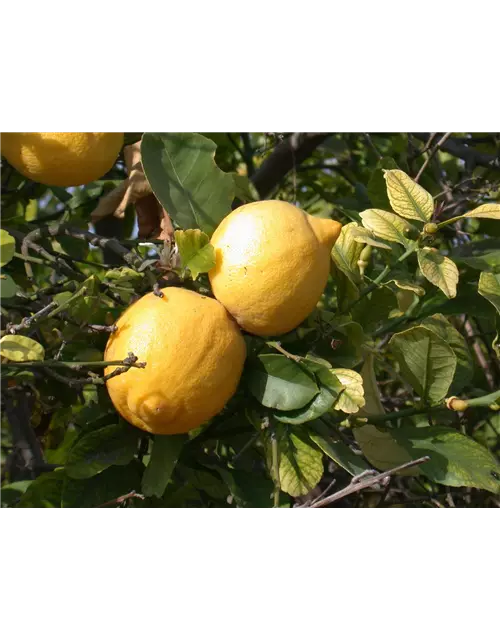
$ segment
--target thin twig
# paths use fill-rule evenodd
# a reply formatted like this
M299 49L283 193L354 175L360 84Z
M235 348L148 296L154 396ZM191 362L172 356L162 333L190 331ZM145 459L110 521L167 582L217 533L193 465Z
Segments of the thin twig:
M372 139L370 134L368 133L363 133L363 136L368 143L371 148L374 152L379 160L380 160L384 157L383 156L378 149Z
M420 458L398 466L390 470L378 474L369 479L351 484L343 489L328 497L311 505L311 508L320 508L331 504L347 496L360 491L364 489L380 483L384 479L402 471L424 463L430 459L429 456L424 456Z
M130 499L136 498L137 499L143 500L145 499L144 495L140 494L134 490L133 490L126 494L118 497L114 499L104 503L96 506L96 508L100 508L107 507L115 505L120 505Z
M449 133L445 133L442 137L436 144L430 152L428 156L418 173L414 180L417 184L419 180L424 170L425 170L429 163L437 152L444 144L452 134L451 132Z

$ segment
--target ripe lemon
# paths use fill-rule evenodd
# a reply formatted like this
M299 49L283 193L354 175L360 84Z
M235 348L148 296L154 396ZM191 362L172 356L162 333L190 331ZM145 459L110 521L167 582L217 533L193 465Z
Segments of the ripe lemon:
M330 253L333 245L340 233L341 223L332 220L312 217L290 203L272 200L252 203L241 206L228 215L214 232L211 242L215 249L216 265L209 273L212 288L215 296L226 308L242 328L251 333L263 336L283 334L294 329L313 311L325 287L329 273Z
M1 137L2 155L24 176L34 181L47 185L64 187L82 185L98 179L111 169L123 144L124 133L3 133Z
M200 425L221 411L236 389L241 375L246 354L245 342L239 328L221 304L213 299L185 289L170 287L162 289L163 298L152 293L145 295L126 310L117 322L117 331L110 336L105 353L105 360L123 360L131 352L147 364L144 369L134 368L107 381L107 388L115 408L129 422L146 431L158 434L184 433ZM112 372L116 366L106 367L106 374Z

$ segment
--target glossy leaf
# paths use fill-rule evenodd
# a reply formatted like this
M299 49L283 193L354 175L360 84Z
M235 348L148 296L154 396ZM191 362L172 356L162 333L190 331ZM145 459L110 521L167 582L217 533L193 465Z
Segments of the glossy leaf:
M248 379L248 385L251 392L260 403L267 407L284 411L289 411L302 408L320 391L312 374L299 364L283 355L266 354L258 357L258 361L250 368Z
M197 133L145 133L141 142L142 162L146 177L158 199L174 222L182 229L198 228L210 235L222 220L230 211L235 192L234 182L232 176L221 171L215 163L214 158L217 145L211 140Z
M430 220L434 211L434 204L432 196L422 187L416 183L404 172L400 170L387 170L384 175L387 186L387 191L390 203L393 210L404 218L418 220L422 222L426 222Z
M402 245L406 248L410 247L411 241L407 236L412 227L408 221L390 212L378 209L368 209L361 212L360 216L364 227L369 230L378 237L384 240L396 242Z
M447 394L454 377L457 364L457 359L452 349L444 340L431 330L423 327L416 327L394 335L388 344L399 364L403 376L409 382L425 403L430 404L436 404L442 401Z
M419 322L421 327L429 329L435 333L447 343L453 351L457 360L457 364L455 374L451 388L451 394L457 394L472 380L474 368L474 362L466 341L460 332L441 314L435 314Z
M464 217L475 218L486 218L498 220L500 221L500 203L489 203L480 206L473 210L465 214L464 213Z
M431 480L448 486L461 487L465 486L483 489L496 493L500 493L500 465L489 451L477 442L453 429L437 426L435 427L403 427L394 431L394 436L401 445L406 449L413 459L426 455L430 455L430 461L420 466L421 471Z
M456 296L459 277L458 269L455 263L447 257L442 255L434 249L428 248L424 248L417 251L419 267L426 279L439 288L449 298L453 298Z

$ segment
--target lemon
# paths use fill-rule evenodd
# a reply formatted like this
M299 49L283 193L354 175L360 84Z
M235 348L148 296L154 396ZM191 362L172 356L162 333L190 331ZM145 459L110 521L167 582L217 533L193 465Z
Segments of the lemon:
M98 179L111 169L123 144L124 133L3 133L1 137L2 155L24 176L34 181L47 185L64 187L82 185Z
M313 217L290 203L270 200L246 204L231 212L220 224L213 234L211 242L215 249L216 265L209 273L210 282L215 296L226 308L242 328L251 333L262 336L283 334L294 329L313 311L325 288L329 272L331 248L340 234L341 224L333 220Z
M163 298L152 293L145 295L126 310L116 323L117 331L110 336L105 353L105 361L124 360L130 351L142 362L147 362L145 369L133 368L107 381L107 386L112 402L119 413L132 424L146 431L157 434L169 434L184 433L200 425L221 411L236 389L241 375L246 355L245 341L237 325L220 303L213 299L185 289L169 287L162 289ZM117 367L109 366L104 372L110 373Z

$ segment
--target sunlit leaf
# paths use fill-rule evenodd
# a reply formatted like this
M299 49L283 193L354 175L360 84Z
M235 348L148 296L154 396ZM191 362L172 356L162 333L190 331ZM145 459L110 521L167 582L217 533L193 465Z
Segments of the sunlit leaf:
M426 247L417 251L419 267L426 279L439 288L449 298L455 298L457 291L457 287L459 276L458 268L454 262L434 249Z
M381 471L388 470L412 460L412 456L402 446L397 443L392 434L392 431L385 430L370 424L366 424L361 427L357 427L353 428L353 434L363 454L373 467ZM417 475L419 470L411 469L404 472L402 475Z
M500 221L500 203L490 203L482 205L471 211L465 214L464 213L464 217L477 218L486 218L498 220Z
M443 400L448 392L456 370L457 359L452 349L444 340L431 330L423 327L415 327L394 335L388 343L400 366L402 374L426 403L436 404Z
M279 479L281 490L294 497L307 494L319 483L323 474L323 454L312 445L304 433L298 429L285 435L280 441Z
M363 382L360 374L350 369L335 368L330 371L338 378L344 389L339 396L334 408L349 414L358 412L360 408L364 406L365 402L364 395Z
M434 204L432 196L422 187L416 183L404 172L400 170L387 170L384 175L387 185L387 193L393 210L398 214L405 218L426 222L430 220L434 211Z
M478 292L494 306L498 313L500 313L500 274L496 274L485 272L480 273Z
M409 249L412 242L407 236L413 226L407 221L393 213L377 209L368 209L361 212L360 215L364 227L369 230L378 237L389 241L396 242Z
M365 244L379 248L390 250L392 249L391 245L377 240L373 232L363 227L358 227L352 229L351 233L355 241L359 243Z
M206 273L215 266L215 249L210 243L208 235L197 229L191 229L184 231L175 231L175 240L181 259L182 267L190 271L193 279L196 279L200 273Z
M360 279L359 268L357 264L363 247L360 243L356 241L352 232L358 228L358 224L354 222L343 226L339 236L333 247L331 254L335 266L347 276L352 283L357 283Z
M43 346L34 340L28 337L20 335L12 335L6 334L0 340L0 352L2 356L16 362L37 361L43 361L45 356L45 351Z
M3 229L0 229L0 266L3 266L10 262L15 252L15 239L8 232Z
M0 274L0 298L5 299L11 298L15 296L16 292L18 291L18 287L12 278L7 274Z

